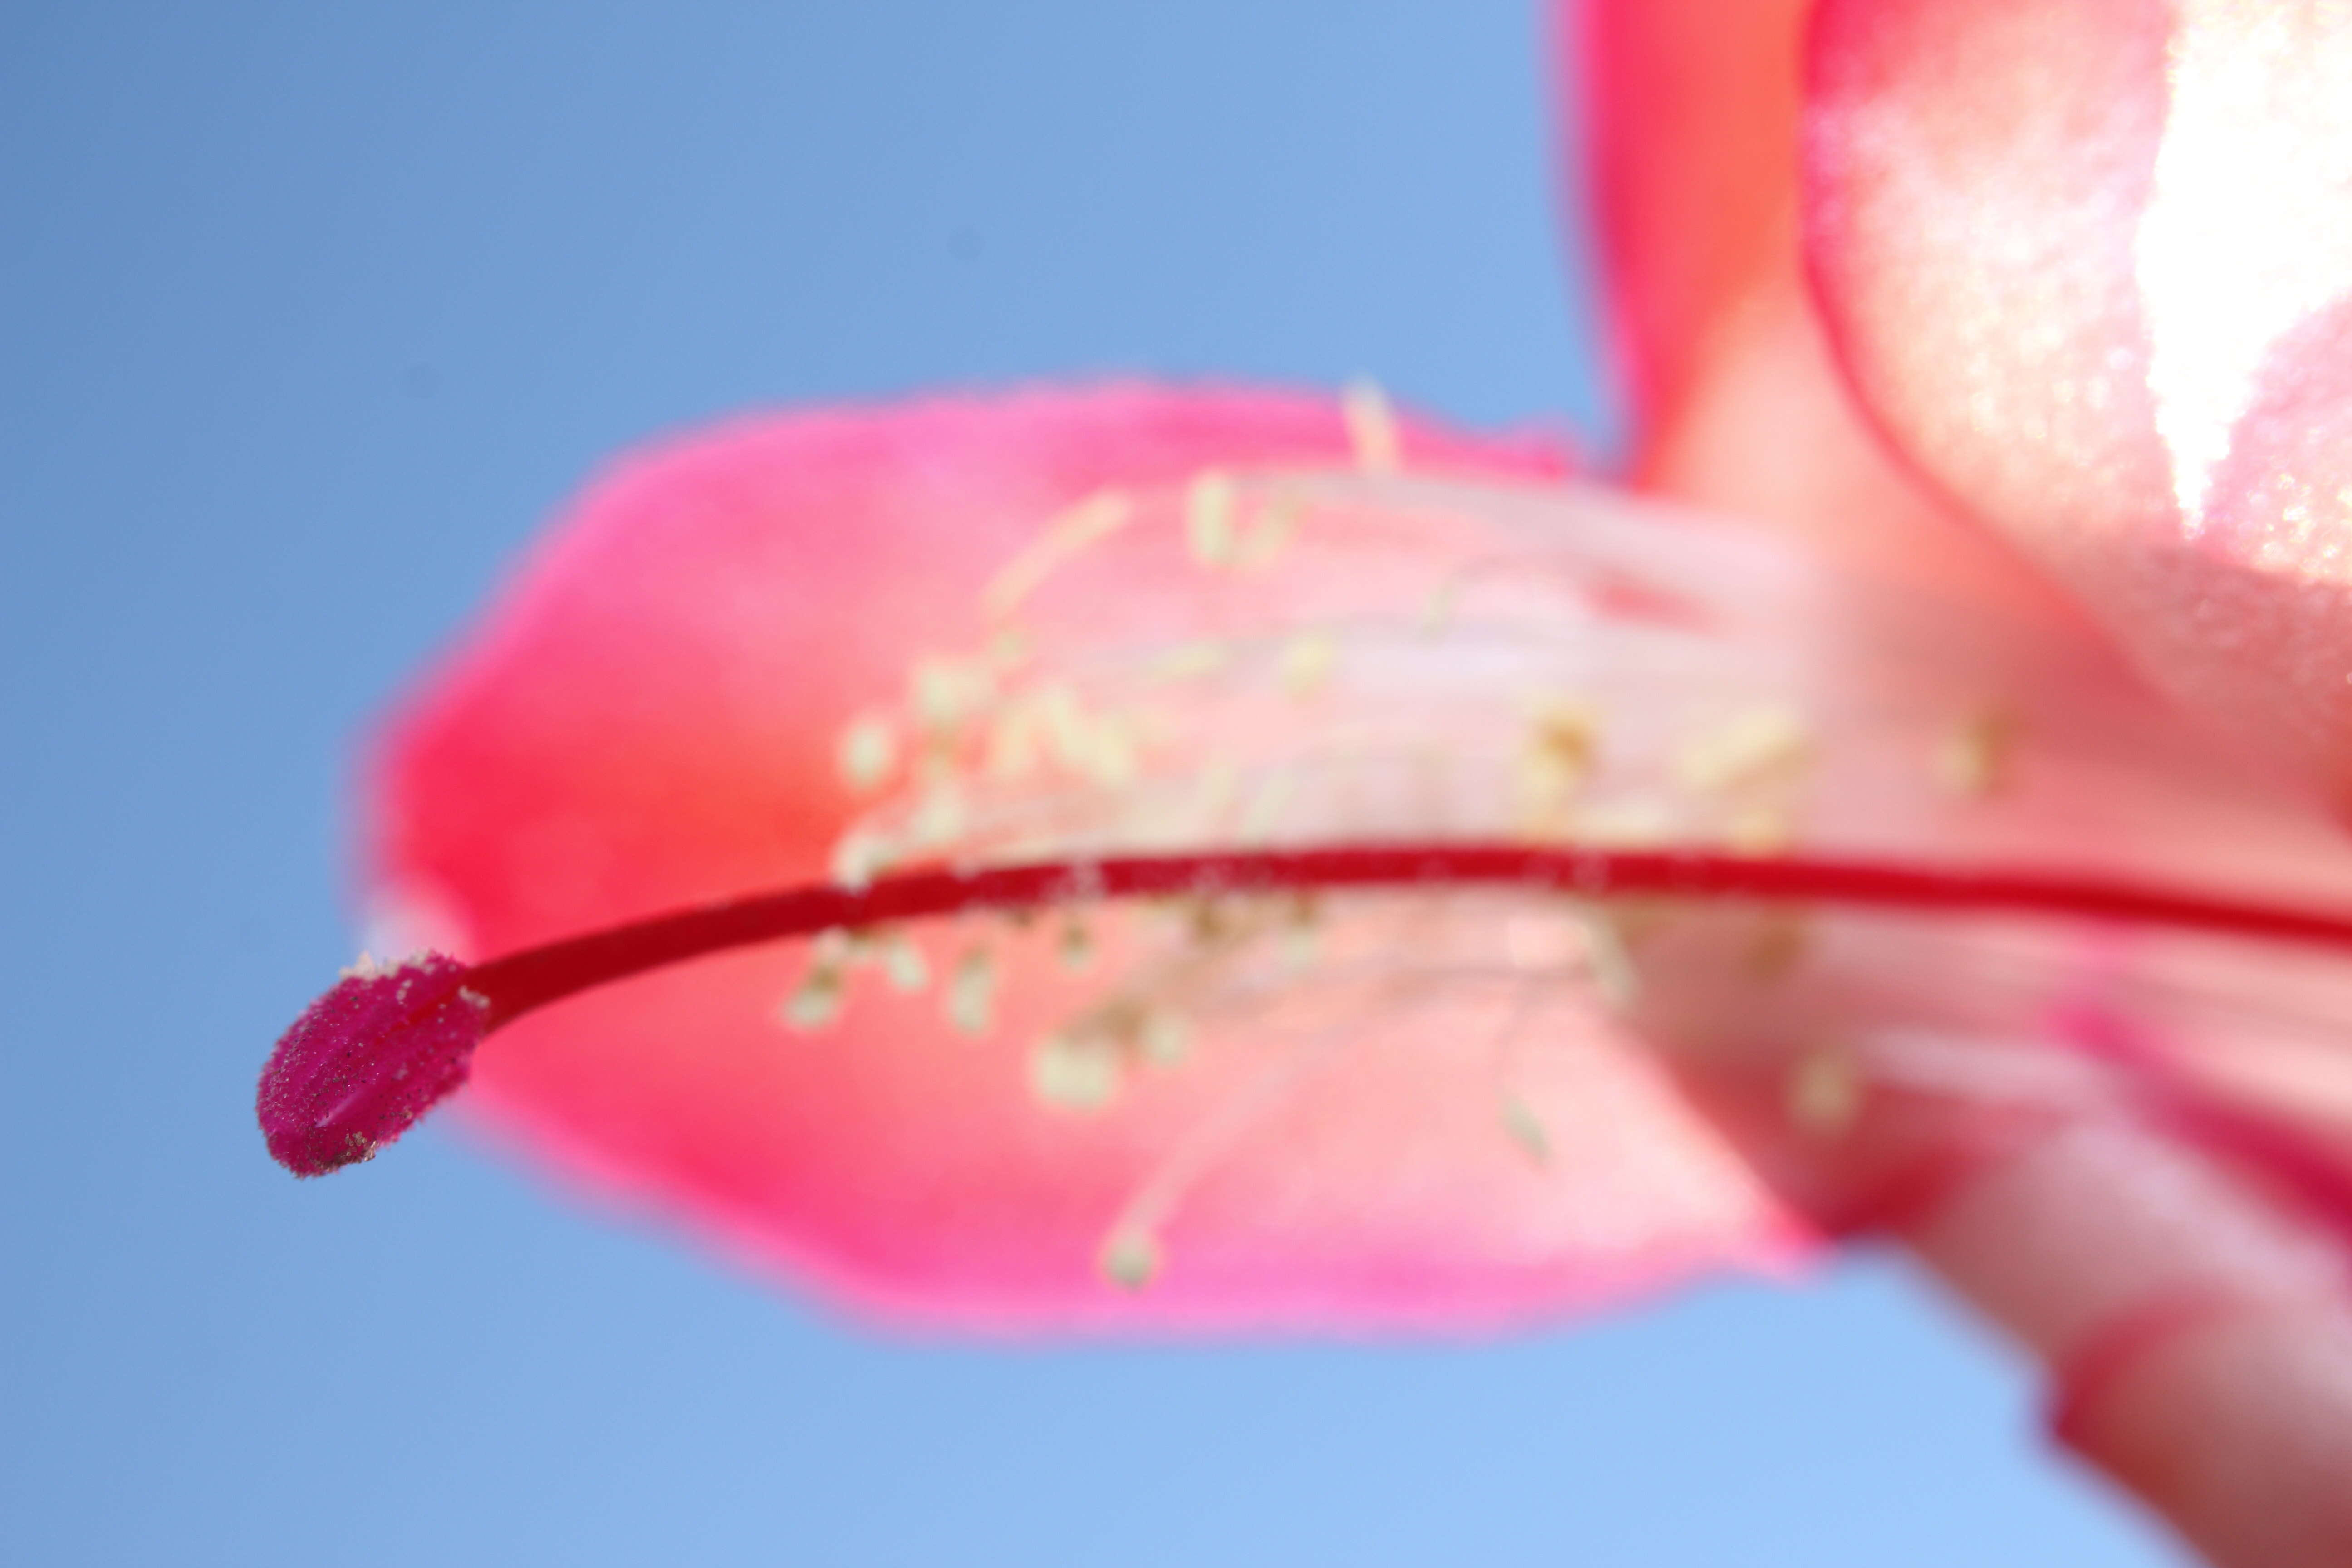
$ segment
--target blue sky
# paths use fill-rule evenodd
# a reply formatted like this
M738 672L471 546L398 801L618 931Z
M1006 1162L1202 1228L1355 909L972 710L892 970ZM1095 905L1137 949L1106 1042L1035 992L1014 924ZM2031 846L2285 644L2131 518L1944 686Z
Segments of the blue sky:
M1552 178L1534 15L1518 2L862 0L857 4L16 4L0 20L0 968L8 1093L0 1096L0 1559L21 1563L1198 1563L1958 1564L2026 1559L2113 1568L2175 1561L2118 1503L2043 1450L2027 1379L1891 1259L1860 1258L1801 1290L1726 1284L1639 1314L1493 1344L994 1347L882 1338L754 1283L672 1237L584 1207L460 1131L432 1127L352 1177L297 1186L267 1163L250 1119L252 1077L276 1033L346 959L345 787L372 717L482 600L538 523L615 447L731 410L1134 369L1331 384L1370 372L1403 399L1468 421L1605 424Z

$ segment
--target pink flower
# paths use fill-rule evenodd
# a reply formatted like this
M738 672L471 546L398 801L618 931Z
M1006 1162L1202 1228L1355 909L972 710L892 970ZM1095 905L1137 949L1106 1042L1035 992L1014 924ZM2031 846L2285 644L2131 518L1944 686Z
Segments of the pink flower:
M2128 658L2203 727L2206 747L2269 771L2340 826L2346 773L2347 456L2345 299L2352 290L2352 128L2342 90L2352 18L2329 4L2127 0L1825 0L1810 21L1796 0L1730 9L1631 0L1591 8L1601 119L1599 190L1630 359L1650 417L1642 475L1652 488L1766 516L1835 548L1904 558L2058 622L2087 609ZM2263 982L2232 1005L2180 995L2154 1010L2130 1057L2144 1071L2147 1039L2204 1037L2197 1068L2126 1113L2080 1117L1995 1158L1972 1156L1899 1223L1928 1261L2053 1365L2059 1434L2151 1500L2220 1562L2309 1564L2352 1560L2352 1522L2338 1479L2352 1469L2352 1339L2343 1310L2343 1004ZM2063 601L1984 542L1989 522L2063 586ZM2275 1033L2290 1012L2313 1026L2300 1048Z
M2352 284L2351 121L2330 91L2352 25L2327 4L1827 0L1799 71L1802 5L1599 0L1559 28L1581 45L1619 349L1643 421L1636 494L1571 479L1559 453L1398 416L1381 397L1118 385L753 419L631 458L604 478L388 733L375 781L370 874L387 931L458 959L354 972L280 1043L261 1096L273 1151L308 1173L370 1154L469 1072L477 1111L559 1168L875 1310L967 1324L1465 1326L1528 1320L1727 1266L1780 1269L1849 1228L1895 1228L2057 1368L2062 1432L2233 1563L2339 1561L2352 1518L2325 1476L2352 1457L2352 1327L2341 1303L2352 1185L2342 963L2352 856L2330 802L2345 784L2346 292ZM2002 527L2065 584L2057 590L1975 520Z

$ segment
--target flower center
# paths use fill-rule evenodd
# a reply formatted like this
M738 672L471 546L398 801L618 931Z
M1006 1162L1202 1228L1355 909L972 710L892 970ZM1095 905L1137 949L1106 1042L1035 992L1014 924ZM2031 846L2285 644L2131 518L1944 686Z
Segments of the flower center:
M2095 943L2046 940L2058 919L2352 947L2352 917L2148 885L2139 823L2201 829L2202 774L2140 737L2097 671L2032 656L1978 606L1841 576L1754 533L1569 488L1473 489L1397 476L1379 404L1355 407L1364 474L1202 473L1155 491L1095 493L1054 518L980 590L962 647L914 655L898 693L846 717L834 755L848 799L825 881L655 916L488 960L348 977L288 1034L263 1079L262 1112L274 1152L303 1174L365 1158L457 1085L488 1031L584 989L736 947L798 939L809 945L797 985L775 984L777 1025L803 1035L831 1029L859 1008L913 1050L928 1026L905 997L929 990L949 1030L1017 1038L1024 1053L975 1079L1021 1113L1124 1114L1096 1147L1119 1143L1125 1198L1102 1232L1101 1272L1133 1286L1159 1269L1170 1218L1207 1174L1314 1122L1378 1059L1415 1116L1441 1086L1516 1153L1562 1174L1612 1118L1565 1058L1727 1045L1789 1068L1787 1112L1801 1128L1836 1130L1857 1112L1853 1042L1895 1025L1974 1040L2023 1039L2105 981ZM2023 946L1966 916L2031 916ZM1915 1040L1901 1063L1916 1079L1948 1064ZM1672 1097L1664 1069L1639 1061L1624 1071ZM1909 924L1832 919L1856 910L1912 911ZM861 997L870 970L901 997Z

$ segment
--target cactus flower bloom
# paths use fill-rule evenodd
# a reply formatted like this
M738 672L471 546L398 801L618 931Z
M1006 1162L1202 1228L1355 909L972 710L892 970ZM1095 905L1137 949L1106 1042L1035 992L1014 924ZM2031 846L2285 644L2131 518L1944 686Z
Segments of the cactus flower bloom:
M1718 7L1676 0L1593 0L1559 29L1582 71L1615 343L1643 428L1633 489L1591 483L1542 441L1468 435L1396 412L1382 396L1122 384L751 418L626 458L601 478L388 731L373 771L365 876L384 940L433 956L353 970L280 1042L260 1096L272 1152L306 1174L366 1157L461 1082L479 1116L589 1187L671 1215L735 1252L886 1314L990 1327L1477 1327L1535 1320L1727 1267L1779 1270L1854 1229L1896 1230L2054 1366L2060 1431L2233 1564L2336 1561L2352 1522L2326 1477L2352 1455L2345 1239L2352 1224L2352 846L2343 828L2345 298L2352 289L2352 124L2323 86L2352 28L2329 5L1882 0Z

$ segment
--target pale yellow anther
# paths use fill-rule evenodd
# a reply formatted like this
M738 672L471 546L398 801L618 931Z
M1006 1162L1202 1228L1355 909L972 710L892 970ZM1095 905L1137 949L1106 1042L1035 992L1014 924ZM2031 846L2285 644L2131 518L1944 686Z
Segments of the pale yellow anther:
M920 948L904 932L893 932L881 943L880 957L886 977L894 990L908 994L919 993L928 985L929 978L929 965Z
M985 769L992 777L1006 781L1022 779L1035 772L1040 763L1045 721L1034 695L1018 699L997 716L987 735Z
M1133 783L1139 772L1139 739L1132 727L1118 715L1097 715L1089 725L1083 752L1075 768L1092 783L1107 789L1120 789Z
M1423 599L1419 615L1419 628L1425 637L1441 635L1451 628L1458 605L1461 585L1458 577L1448 576L1431 588Z
M1305 501L1294 493L1277 492L1258 507L1255 520L1237 547L1234 564L1243 571L1264 571L1276 563L1295 535L1305 512Z
M1093 742L1090 722L1076 692L1067 682L1056 680L1036 690L1029 700L1037 723L1048 743L1056 764L1072 773L1085 773Z
M1118 1287L1133 1291L1147 1288L1160 1273L1164 1262L1160 1246L1150 1235L1139 1229L1122 1228L1106 1239L1097 1256L1097 1265L1105 1279Z
M1225 668L1231 653L1224 643L1205 639L1179 645L1154 658L1150 667L1151 679L1163 681L1180 681L1202 679L1217 673Z
M1991 711L1973 715L1956 725L1937 742L1933 767L1938 784L1948 793L1966 798L1985 798L1998 794L2005 785L2016 739L2016 722L2005 713Z
M1314 890L1297 890L1279 900L1279 916L1286 929L1300 932L1314 932L1322 927L1326 911L1323 897Z
M839 773L845 784L857 793L870 793L882 785L897 765L899 747L896 727L887 714L870 711L856 716L844 728L837 747L836 760Z
M999 686L1030 661L1033 653L1028 635L1017 626L1002 626L992 632L980 660Z
M1132 500L1121 491L1108 489L1096 492L1055 517L1035 539L992 578L982 594L983 607L992 617L1001 617L1012 612L1061 564L1122 527L1134 515Z
M1530 1162L1538 1165L1549 1164L1552 1154L1552 1144L1549 1131L1539 1115L1525 1100L1516 1094L1507 1093L1502 1098L1500 1109L1503 1128L1513 1142Z
M1690 740L1680 751L1675 763L1676 781L1694 792L1717 793L1786 779L1805 763L1809 748L1808 731L1797 714L1784 706L1765 705L1748 709L1713 729Z
M1786 977L1802 960L1811 941L1810 926L1801 915L1783 910L1763 913L1748 944L1745 957L1748 973L1759 982L1772 983Z
M850 828L836 843L829 862L833 880L844 887L858 890L867 886L895 859L896 847L878 831L862 826Z
M935 734L951 733L987 705L994 694L996 672L987 661L928 656L918 658L909 673L909 704L920 726Z
M1640 1000L1641 976L1624 927L1618 916L1607 910L1588 910L1583 921L1584 955L1587 972L1597 995L1606 1008L1618 1014L1629 1013Z
M1261 844L1272 836L1286 812L1296 790L1296 780L1288 769L1278 769L1262 780L1251 792L1237 824L1236 837L1244 845Z
M1339 660L1339 645L1328 630L1310 629L1293 634L1286 642L1279 656L1280 679L1287 695L1297 700L1313 696L1328 684Z
M1194 562L1212 570L1231 565L1234 559L1236 493L1232 479L1221 471L1206 470L1196 476L1189 486L1185 502L1185 521L1188 543Z
M1285 967L1296 973L1312 968L1321 959L1322 904L1314 894L1301 892L1284 900L1279 913L1279 952Z
M1570 786L1580 783L1592 769L1600 742L1600 723L1593 710L1585 703L1565 699L1550 699L1538 705L1530 716L1525 745L1531 759L1560 776Z
M1212 951L1230 946L1244 936L1244 919L1231 900L1204 896L1180 900L1171 907L1184 937L1195 947Z
M908 837L916 847L931 847L952 843L963 836L970 817L963 790L951 783L941 783L926 791L918 803L908 828Z
M379 960L370 952L363 950L357 956L353 963L340 971L339 979L373 980L391 973L395 966Z
M1315 968L1321 962L1323 948L1320 930L1311 926L1285 927L1278 934L1277 952L1284 969L1293 974L1302 974Z
M1348 385L1342 395L1342 411L1349 443L1359 467L1369 474L1393 474L1402 468L1402 437L1394 412L1383 390L1370 379L1360 379Z
M1043 740L1055 767L1108 789L1131 784L1138 771L1142 714L1134 711L1090 712L1073 687L1058 679L1036 689L1024 698L1019 709L1028 731Z
M1738 854L1757 857L1778 855L1786 851L1795 839L1795 825L1790 813L1773 805L1754 805L1734 813L1723 830L1725 845Z
M1599 746L1599 722L1589 707L1569 700L1550 699L1538 705L1530 714L1517 762L1517 785L1523 826L1529 832L1542 836L1558 830L1564 810L1592 773Z
M1784 1108L1791 1127L1808 1135L1825 1139L1839 1137L1850 1131L1861 1114L1867 1087L1853 1056L1843 1051L1822 1049L1805 1052L1791 1064L1784 1087Z
M1158 1068L1173 1068L1187 1059L1192 1052L1192 1032L1190 1025L1182 1016L1163 1008L1151 1008L1144 1013L1137 1031L1137 1051L1145 1062Z
M871 939L863 931L841 927L831 927L816 934L810 945L810 960L813 965L844 970L866 959L872 952Z
M1083 972L1092 963L1095 954L1095 945L1091 929L1081 915L1073 912L1063 921L1055 940L1056 959L1065 969L1074 973Z
M1203 820L1215 821L1230 810L1239 791L1240 774L1238 767L1230 758L1217 757L1202 764L1196 773L1192 790L1192 810Z
M798 1032L814 1032L828 1026L841 1013L845 998L845 975L836 963L820 958L813 959L800 983L786 998L779 1013L780 1021Z
M1659 799L1637 796L1593 804L1580 808L1575 815L1572 831L1576 839L1600 847L1643 848L1662 847L1673 841L1680 828L1679 816L1668 803Z
M1103 1110L1116 1099L1124 1080L1125 1064L1112 1043L1098 1037L1073 1032L1056 1032L1041 1040L1029 1057L1030 1091L1040 1104L1052 1110L1082 1114Z
M945 991L943 1011L948 1023L960 1032L973 1036L986 1035L992 1026L995 992L998 979L998 967L992 952L984 946L974 945L962 952L953 967Z

